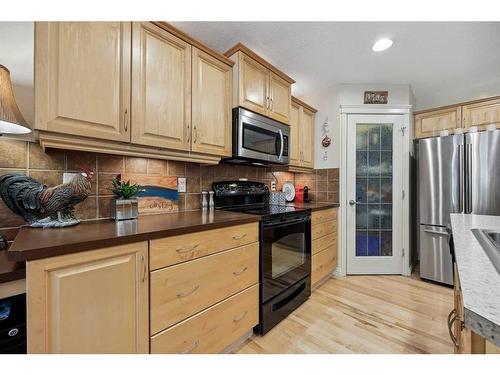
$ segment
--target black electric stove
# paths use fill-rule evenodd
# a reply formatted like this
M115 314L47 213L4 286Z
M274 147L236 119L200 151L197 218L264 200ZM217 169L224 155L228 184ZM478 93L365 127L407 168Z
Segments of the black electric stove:
M265 184L257 182L241 181L224 181L213 184L216 208L226 210L256 215L260 215L260 227L259 231L260 247L260 319L259 324L255 329L255 333L264 334L282 320L310 296L311 254L311 210L290 206L269 204L269 192Z

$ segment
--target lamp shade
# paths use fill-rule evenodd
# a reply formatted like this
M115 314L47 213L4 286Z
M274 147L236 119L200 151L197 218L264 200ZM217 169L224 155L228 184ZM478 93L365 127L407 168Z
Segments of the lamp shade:
M0 64L0 134L26 134L32 132L22 115L16 103L12 87L9 70L4 66Z

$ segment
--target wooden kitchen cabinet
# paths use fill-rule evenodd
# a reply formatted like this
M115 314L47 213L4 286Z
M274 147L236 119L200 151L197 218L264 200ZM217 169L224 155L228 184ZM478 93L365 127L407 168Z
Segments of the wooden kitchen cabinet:
M312 214L311 226L312 236L312 249L311 284L313 289L317 287L324 281L328 279L337 266L338 253L337 242L337 208L323 209L325 210L314 211Z
M66 134L129 142L130 138L130 126L131 22L36 22L35 99L35 129Z
M54 148L214 164L231 154L232 106L232 61L167 23L161 22L36 22L35 87L35 128L40 130L39 139L43 148Z
M292 96L291 117L290 125L291 127L291 143L290 162L291 170L302 171L312 170L314 165L314 151L315 117L316 109L315 109L302 101Z
M462 120L463 126L466 130L472 126L477 126L479 131L486 130L486 126L489 124L496 124L496 128L500 128L500 98L489 100L469 104L462 106Z
M291 116L291 86L295 81L252 51L240 43L239 43L224 54L235 62L233 69L233 107L241 106L255 112L269 117L286 124L290 124Z
M500 348L474 332L465 326L464 307L459 275L457 266L455 262L454 267L454 308L450 313L448 317L448 326L450 337L454 345L454 350L455 354L500 354Z
M461 122L461 106L456 106L423 113L419 113L415 115L414 123L415 129L415 138L424 138L428 137L439 136L440 131L447 130L452 134L455 129L462 127Z
M125 245L37 260L27 261L28 353L149 353L149 345L148 246L147 242L140 242Z
M190 150L191 102L191 45L163 29L149 22L134 22L132 32L132 143L179 150Z
M230 156L232 152L232 118L231 114L232 86L232 71L231 67L197 48L193 47L192 56L192 150L201 153L223 156Z
M299 126L299 119L301 110L301 106L292 101L291 109L290 122L290 160L289 164L295 166L300 166L301 160L301 153L299 145L299 138L301 135L301 129Z

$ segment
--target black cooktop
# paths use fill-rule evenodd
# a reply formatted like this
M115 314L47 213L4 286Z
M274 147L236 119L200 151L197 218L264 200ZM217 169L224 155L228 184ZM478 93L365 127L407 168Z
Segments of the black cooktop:
M307 211L308 209L291 206L277 205L264 205L260 206L248 206L226 207L222 208L225 210L250 214L258 215L262 217L268 217L280 215Z

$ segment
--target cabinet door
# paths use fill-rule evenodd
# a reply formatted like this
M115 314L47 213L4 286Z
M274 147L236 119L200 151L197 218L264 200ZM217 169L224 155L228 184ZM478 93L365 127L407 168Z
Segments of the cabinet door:
M149 352L148 279L148 247L147 242L126 245L27 262L28 336L28 353L145 353Z
M300 166L300 156L299 143L300 131L299 122L301 107L294 103L293 102L291 106L290 121L290 165L296 166Z
M314 152L314 113L304 108L303 109L300 114L300 122L299 120L300 128L300 149L302 153L302 160L301 165L304 167L313 168Z
M454 107L445 109L429 112L419 114L415 116L415 138L423 138L427 137L438 136L441 130L449 130L452 134L454 129L461 127L461 107Z
M191 116L191 46L185 42L164 30L148 22L137 22L133 24L132 95L132 143L181 150L189 150L190 146L189 140Z
M239 64L239 82L238 105L258 113L265 115L267 115L268 105L268 92L269 72L267 68L244 54L240 52L238 64Z
M36 128L61 133L120 141L130 141L129 125L130 107L130 69L131 53L130 48L131 22L43 22L36 24L36 57L35 61L36 81Z
M193 69L192 78L192 129L192 151L221 156L231 156L232 117L231 115L232 71L231 67L214 58L208 54L193 47L192 58Z
M272 72L270 72L269 79L269 95L270 99L268 115L276 120L280 121L284 123L289 124L290 120L291 102L291 84Z
M485 130L487 125L492 123L496 123L496 127L500 129L500 99L496 99L468 105L462 106L462 112L463 126L467 129L473 126L477 126L479 130Z

